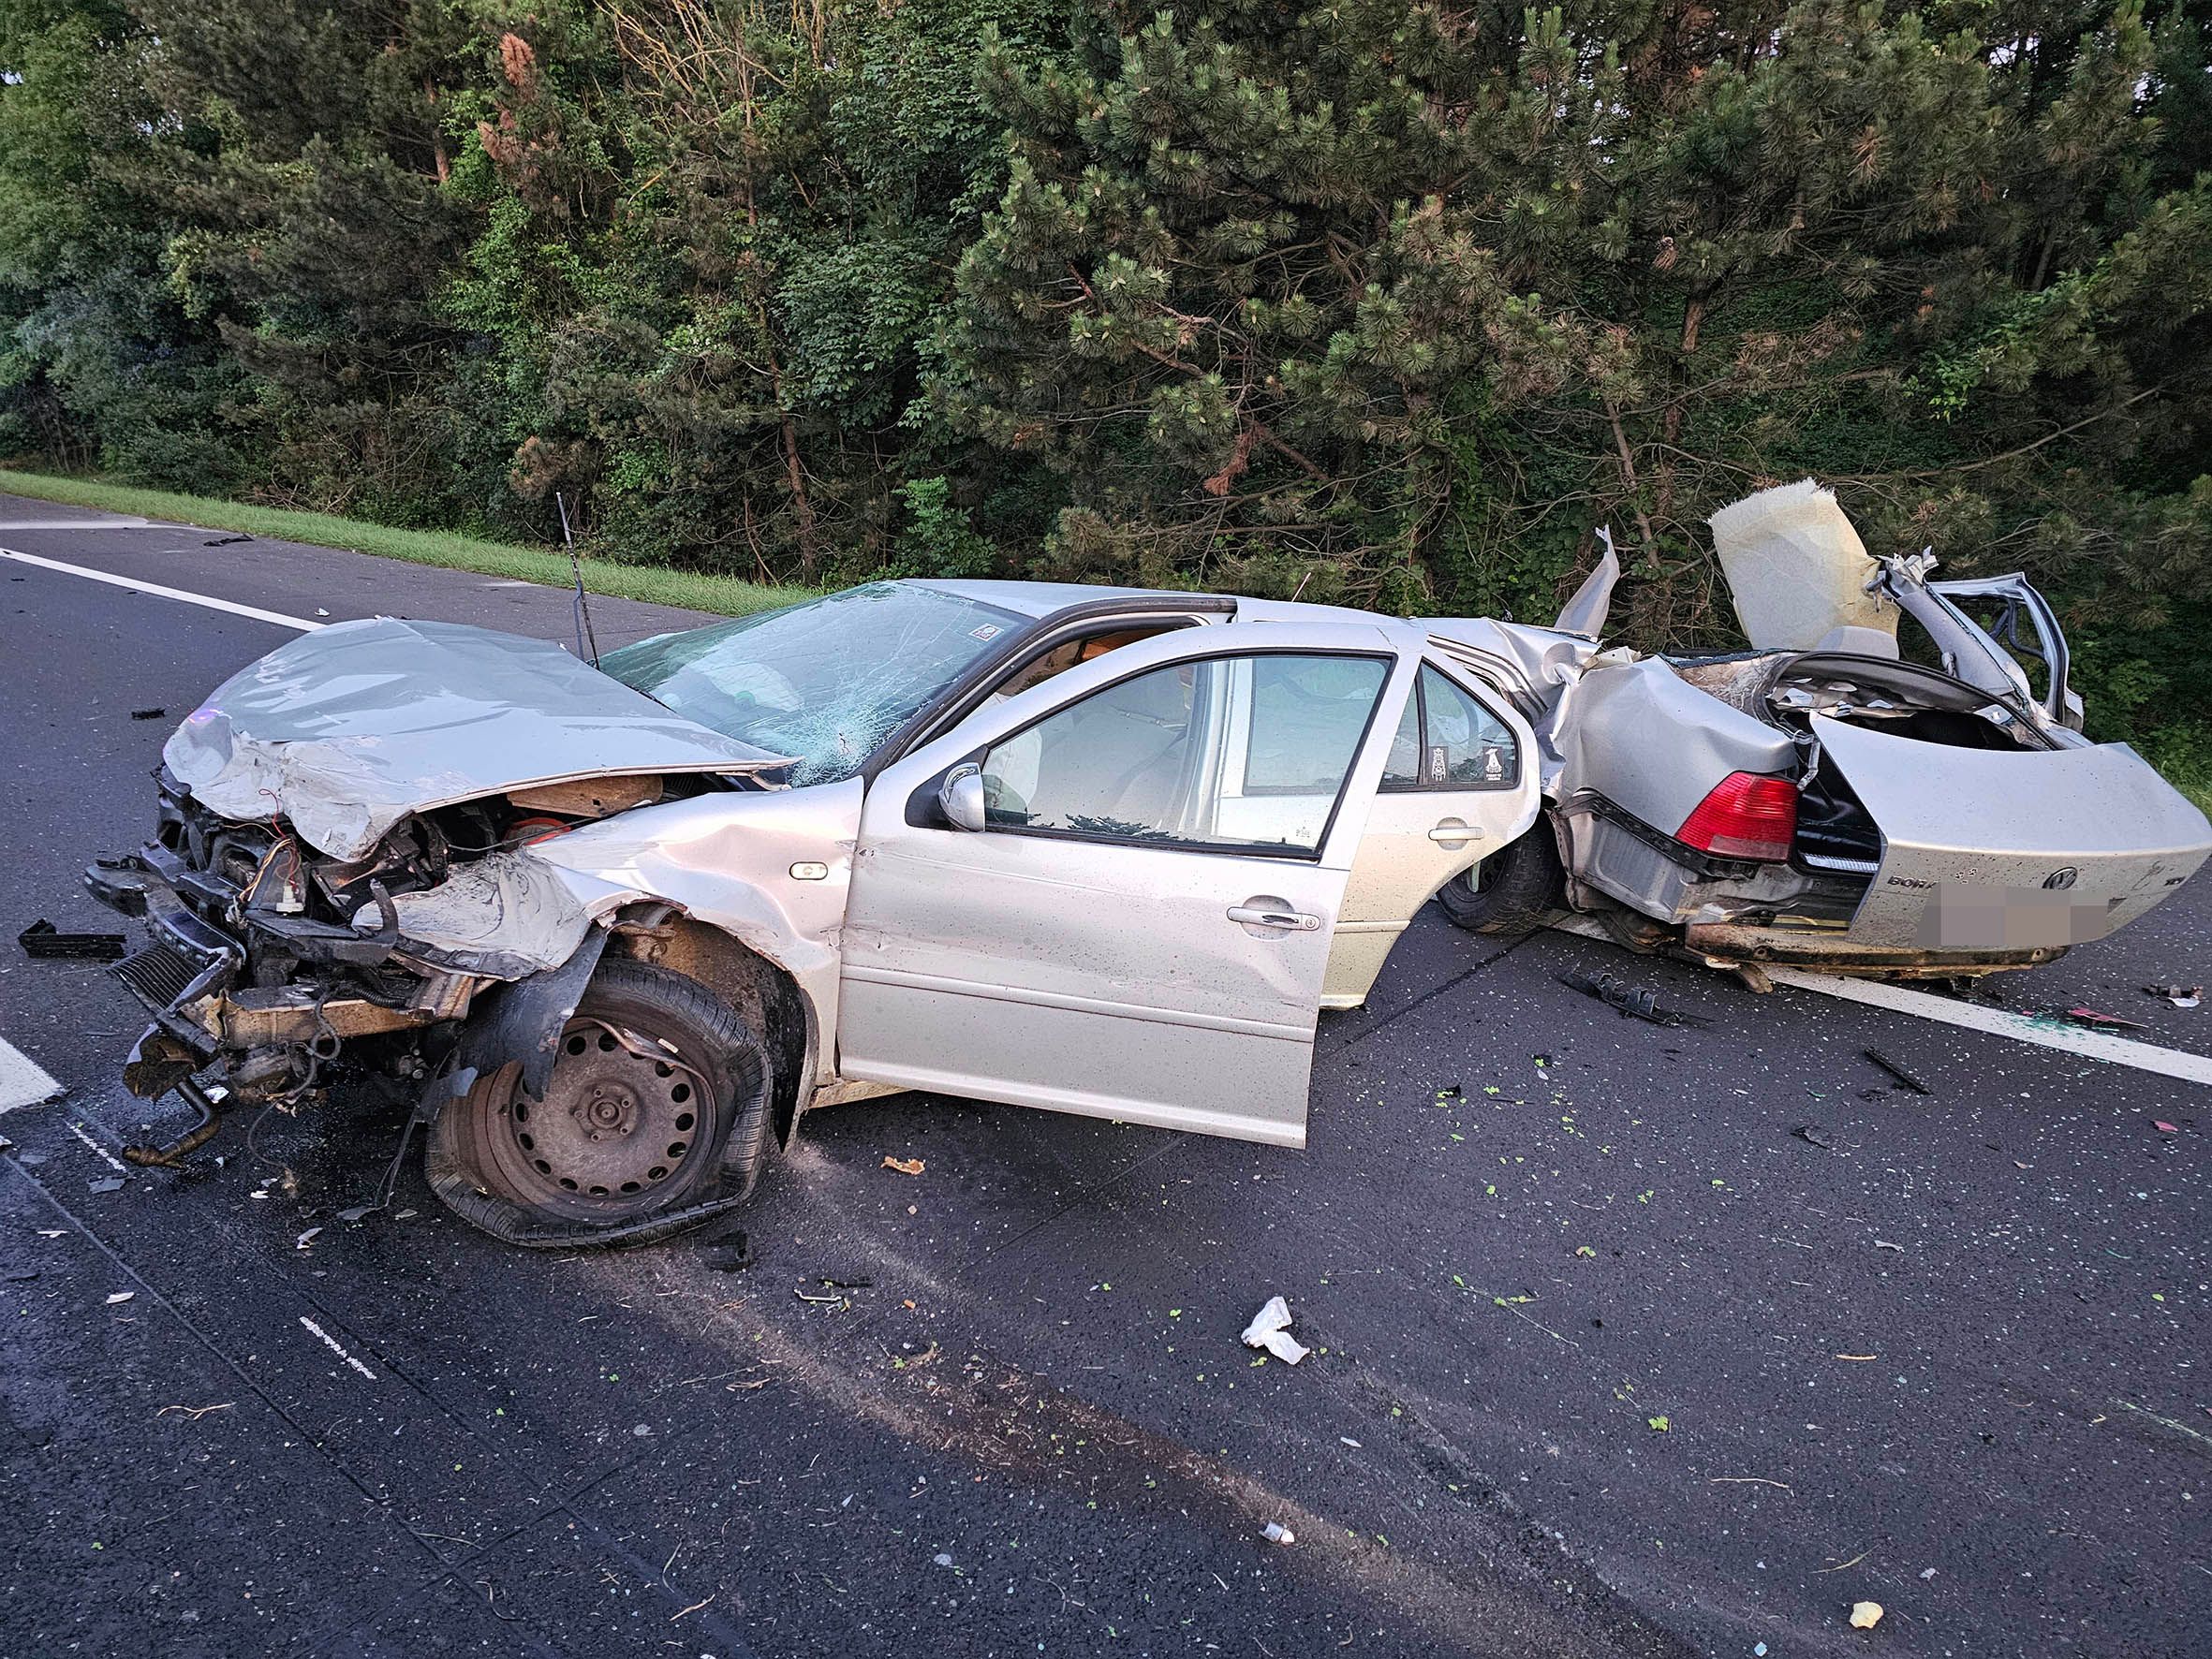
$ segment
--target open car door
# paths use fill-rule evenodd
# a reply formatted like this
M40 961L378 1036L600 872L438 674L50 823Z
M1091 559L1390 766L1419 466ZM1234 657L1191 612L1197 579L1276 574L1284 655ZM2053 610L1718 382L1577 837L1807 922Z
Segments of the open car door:
M1419 657L1411 633L1379 622L1190 628L1122 648L976 714L877 775L863 809L843 942L838 1072L845 1077L1279 1144L1303 1146L1312 1043L1325 969L1350 864Z
M1390 951L1417 912L1438 889L1531 830L1541 805L1534 738L1526 721L1496 693L1479 696L1435 661L1424 663L1403 708L1353 865L1322 997L1324 1008L1348 1008L1363 1005Z

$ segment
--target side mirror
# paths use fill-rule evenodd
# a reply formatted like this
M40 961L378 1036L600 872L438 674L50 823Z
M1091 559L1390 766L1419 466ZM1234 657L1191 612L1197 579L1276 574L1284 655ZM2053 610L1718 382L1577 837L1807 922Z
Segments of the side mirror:
M986 827L986 805L984 789L980 765L969 763L953 768L946 776L938 790L938 803L947 820L956 829L970 831L982 831Z

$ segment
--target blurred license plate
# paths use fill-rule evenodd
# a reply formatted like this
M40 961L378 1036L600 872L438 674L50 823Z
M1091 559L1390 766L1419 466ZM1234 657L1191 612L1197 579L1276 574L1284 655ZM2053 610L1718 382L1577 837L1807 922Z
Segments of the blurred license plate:
M2070 892L1941 881L1922 918L1922 947L1952 950L2001 951L2057 947L2090 942L2104 937L2110 906L2105 901L2079 898Z

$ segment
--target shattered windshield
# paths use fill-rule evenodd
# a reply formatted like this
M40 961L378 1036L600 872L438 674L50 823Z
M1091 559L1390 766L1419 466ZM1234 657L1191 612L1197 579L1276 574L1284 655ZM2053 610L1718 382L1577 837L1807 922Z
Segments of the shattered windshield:
M600 664L603 670L701 725L800 762L792 780L800 785L848 778L890 734L951 683L966 667L1024 624L1016 614L938 590L896 583L874 583L794 606L684 633L656 637L609 653Z

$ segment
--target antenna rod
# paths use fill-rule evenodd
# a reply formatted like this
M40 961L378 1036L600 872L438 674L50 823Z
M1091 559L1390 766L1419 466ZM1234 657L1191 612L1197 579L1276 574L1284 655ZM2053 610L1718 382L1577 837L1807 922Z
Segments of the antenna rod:
M569 552L575 586L573 608L579 656L585 655L596 668L600 665L596 639L596 633L589 617L585 588L568 516L562 492L555 491L555 499L566 545ZM586 648L587 636L589 640L588 653Z

